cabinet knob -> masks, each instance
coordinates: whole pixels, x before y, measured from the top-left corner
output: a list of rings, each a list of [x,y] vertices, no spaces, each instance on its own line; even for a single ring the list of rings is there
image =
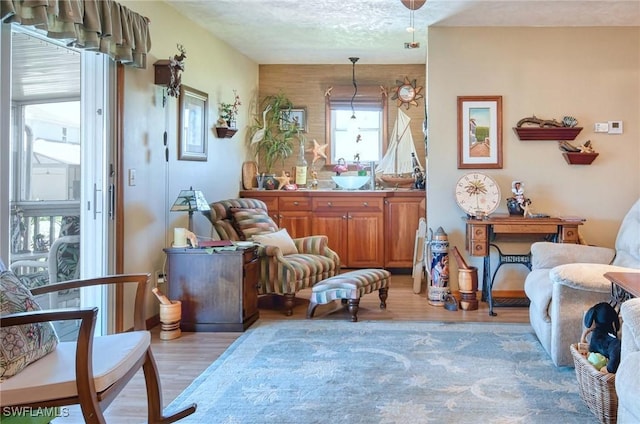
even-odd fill
[[[344,219],[352,219],[352,216],[348,215],[347,216],[343,216]]]
[[[294,201],[293,204],[294,206],[298,206],[299,204],[299,202],[298,201]]]
[[[366,207],[368,207],[368,202],[363,202],[363,206]]]
[[[332,207],[332,205],[333,207],[332,202],[327,202],[327,206],[330,207]]]

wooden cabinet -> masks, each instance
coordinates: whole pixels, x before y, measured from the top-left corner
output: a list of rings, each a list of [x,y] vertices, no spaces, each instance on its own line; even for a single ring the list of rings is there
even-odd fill
[[[311,235],[311,201],[309,197],[303,196],[292,196],[282,197],[272,195],[279,192],[275,191],[270,192],[266,191],[251,191],[249,195],[245,195],[241,197],[250,197],[264,201],[267,207],[270,216],[279,228],[285,228],[292,238],[297,238]]]
[[[259,278],[259,265],[255,247],[246,249],[209,253],[206,249],[174,248],[163,249],[167,255],[168,297],[173,300],[180,300],[182,304],[181,330],[186,331],[243,331],[259,318],[257,286]]]
[[[384,233],[385,255],[385,266],[392,268],[409,268],[413,267],[415,241],[415,234],[418,227],[420,218],[426,217],[426,195],[423,191],[423,197],[407,196],[400,195],[391,197],[385,199],[385,228]]]
[[[313,197],[312,202],[313,217],[312,222],[312,233],[317,234],[326,234],[329,238],[329,246],[339,254],[343,267],[350,268],[384,267],[384,243],[383,198],[359,196],[353,197],[328,197]]]
[[[343,268],[387,267],[394,268],[412,268],[415,243],[415,235],[420,218],[425,216],[426,195],[424,191],[403,191],[397,190],[361,191],[302,190],[293,192],[248,190],[240,192],[240,197],[261,199],[265,202],[270,214],[279,227],[287,228],[292,237],[323,234],[329,237],[329,246],[339,254]]]
[[[304,237],[312,234],[311,215],[311,199],[307,197],[281,197],[278,201],[278,219],[277,223],[280,228],[286,228],[292,238]]]

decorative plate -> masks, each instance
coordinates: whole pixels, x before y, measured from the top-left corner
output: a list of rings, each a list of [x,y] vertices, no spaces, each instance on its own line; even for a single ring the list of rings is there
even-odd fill
[[[455,191],[456,202],[464,211],[468,216],[475,217],[482,217],[487,216],[496,210],[500,202],[501,195],[499,187],[492,178],[484,174],[477,172],[474,172],[463,175],[456,184]]]

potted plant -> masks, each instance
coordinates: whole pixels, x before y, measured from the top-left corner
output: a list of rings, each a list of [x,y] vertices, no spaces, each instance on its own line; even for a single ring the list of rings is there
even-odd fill
[[[283,167],[285,159],[289,157],[293,152],[294,140],[302,140],[302,135],[299,129],[290,117],[290,112],[293,106],[292,102],[288,99],[284,93],[265,97],[260,103],[261,108],[260,112],[261,116],[255,119],[255,124],[251,129],[252,136],[250,142],[256,146],[256,156],[261,156],[264,160],[264,165],[267,174],[271,174],[273,166],[278,160],[282,161]]]
[[[231,138],[236,132],[238,109],[241,104],[240,98],[236,90],[233,90],[234,96],[234,103],[219,103],[219,114],[220,116],[216,123],[216,131],[219,138]]]

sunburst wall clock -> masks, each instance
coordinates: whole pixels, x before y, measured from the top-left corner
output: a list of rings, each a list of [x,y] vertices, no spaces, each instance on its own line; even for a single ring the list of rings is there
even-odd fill
[[[397,87],[395,92],[393,96],[392,95],[392,100],[397,100],[397,106],[400,107],[404,104],[408,110],[411,105],[418,106],[418,100],[424,97],[421,93],[423,86],[417,86],[416,79],[410,80],[405,76],[404,81],[396,80]]]

